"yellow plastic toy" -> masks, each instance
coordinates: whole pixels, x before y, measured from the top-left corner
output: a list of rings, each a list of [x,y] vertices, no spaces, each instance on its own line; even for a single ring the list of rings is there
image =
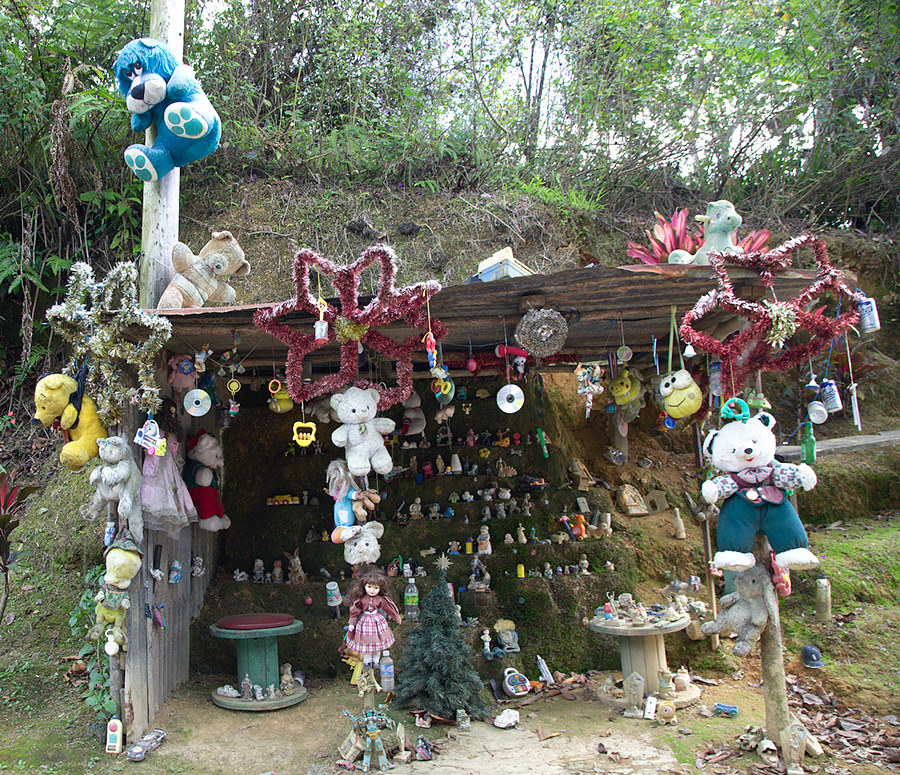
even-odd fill
[[[282,385],[279,380],[272,380],[269,385],[271,395],[268,401],[268,405],[271,411],[277,414],[283,414],[293,409],[294,404],[289,394],[287,387]]]
[[[316,424],[312,422],[296,422],[293,426],[293,440],[301,447],[307,447],[316,440]]]
[[[106,572],[101,588],[95,597],[97,604],[95,609],[96,621],[88,636],[89,640],[98,640],[106,625],[112,625],[111,640],[107,645],[107,652],[111,655],[118,653],[119,647],[127,648],[126,621],[126,614],[130,604],[128,588],[131,584],[134,577],[141,569],[143,554],[127,532],[123,532],[105,551]]]
[[[107,432],[99,418],[95,402],[87,396],[83,397],[80,411],[70,402],[77,390],[77,381],[71,377],[61,374],[50,374],[40,379],[36,384],[35,393],[36,411],[31,424],[36,427],[47,427],[58,419],[63,430],[67,432],[69,440],[63,447],[59,459],[65,467],[74,471],[81,469],[87,462],[98,455],[98,438],[107,438]]]
[[[660,384],[660,394],[663,398],[664,408],[668,415],[675,419],[681,419],[691,416],[699,410],[702,403],[702,392],[690,373],[685,369],[680,369],[664,377]]]

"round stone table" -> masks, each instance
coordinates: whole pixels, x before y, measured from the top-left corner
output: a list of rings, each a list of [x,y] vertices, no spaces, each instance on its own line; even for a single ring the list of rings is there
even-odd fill
[[[302,631],[303,623],[286,614],[255,613],[225,617],[210,626],[210,632],[214,637],[235,640],[237,650],[238,678],[236,688],[240,691],[242,681],[247,674],[252,684],[259,685],[264,690],[273,683],[277,689],[280,684],[280,677],[277,638]],[[213,692],[212,699],[215,704],[229,709],[261,711],[278,709],[299,703],[306,698],[307,692],[304,686],[296,685],[293,694],[278,699],[257,701],[225,697]]]
[[[659,670],[669,670],[667,663],[664,640],[664,634],[685,630],[690,622],[690,616],[686,614],[673,622],[663,622],[639,626],[633,626],[625,620],[591,620],[588,627],[594,632],[616,636],[619,640],[620,655],[624,680],[636,672],[644,678],[644,695],[648,696],[657,692],[659,688]],[[700,697],[700,689],[692,683],[687,692],[677,692],[676,708],[695,702]],[[612,704],[620,705],[618,701]]]

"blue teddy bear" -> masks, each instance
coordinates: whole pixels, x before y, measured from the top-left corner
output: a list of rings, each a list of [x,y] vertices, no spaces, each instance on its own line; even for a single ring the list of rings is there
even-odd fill
[[[143,38],[131,41],[123,48],[114,65],[114,73],[131,115],[132,131],[141,132],[153,125],[157,128],[157,137],[152,148],[142,144],[130,145],[125,152],[125,161],[137,177],[146,182],[158,181],[172,169],[200,159],[217,149],[221,134],[221,122],[190,67],[179,64],[167,45],[153,39]]]

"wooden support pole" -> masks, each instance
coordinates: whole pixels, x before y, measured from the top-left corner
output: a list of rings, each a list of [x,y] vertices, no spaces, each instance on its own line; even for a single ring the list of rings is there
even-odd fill
[[[178,240],[179,222],[180,169],[176,167],[159,181],[144,184],[144,193],[142,227],[142,257],[140,271],[140,305],[146,309],[155,308],[164,290],[174,275],[172,263],[172,248]],[[165,43],[171,50],[178,61],[183,60],[185,0],[154,0],[151,4],[150,25],[150,37]],[[152,146],[156,136],[155,128],[151,127],[146,133],[146,144]]]
[[[717,617],[717,605],[715,585],[715,577],[712,571],[712,561],[713,555],[711,541],[711,532],[708,518],[702,518],[701,527],[704,555],[704,560],[706,567],[706,581],[708,588],[711,621]],[[701,444],[699,423],[695,421],[692,425],[692,434],[696,468],[699,475],[703,467],[702,442]],[[710,646],[713,651],[719,649],[719,634],[711,634],[710,639]],[[699,494],[700,484],[698,481],[698,504],[703,502]]]
[[[787,729],[791,722],[788,706],[785,674],[782,649],[782,638],[778,602],[773,585],[769,583],[764,589],[766,607],[769,613],[767,623],[760,636],[761,659],[763,679],[763,690],[766,714],[766,736],[778,744],[782,739],[782,733]],[[757,563],[766,568],[771,579],[772,573],[771,550],[767,539],[760,533],[756,538],[753,551]]]
[[[622,452],[627,462],[628,456],[628,440],[627,436],[622,434],[619,429],[618,420],[619,412],[609,413],[609,432],[610,440],[614,448]]]

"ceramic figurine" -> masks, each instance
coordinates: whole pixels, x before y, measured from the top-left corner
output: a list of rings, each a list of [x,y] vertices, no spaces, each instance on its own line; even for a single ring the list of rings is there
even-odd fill
[[[461,497],[464,502],[471,502],[475,499],[467,489],[466,491],[464,491]]]
[[[686,535],[684,522],[681,517],[679,508],[674,508],[673,523],[673,535],[676,540],[686,540]]]
[[[530,517],[532,512],[533,506],[532,498],[530,493],[525,493],[523,498],[522,511],[525,517]]]
[[[252,683],[249,678],[249,674],[245,674],[245,678],[241,681],[241,695],[242,699],[247,700],[253,699],[252,690],[253,688]]]
[[[550,579],[553,575],[553,571],[551,566],[549,562],[545,562],[543,568],[544,566],[544,577]]]
[[[361,567],[359,574],[352,584],[345,598],[350,613],[346,646],[361,655],[364,669],[372,669],[384,649],[388,649],[394,644],[394,637],[388,624],[388,618],[399,624],[403,622],[398,609],[390,595],[390,583],[388,577],[373,564]]]
[[[177,560],[173,560],[171,564],[170,570],[168,578],[168,583],[172,584],[176,584],[182,579],[183,571],[181,562]]]
[[[663,669],[658,670],[659,685],[658,694],[660,699],[665,700],[675,700],[676,689],[673,680],[674,674],[667,670]]]
[[[249,574],[246,572],[239,569],[235,569],[233,573],[233,580],[236,582],[244,582],[249,580]]]
[[[263,583],[265,576],[265,569],[263,559],[256,558],[254,562],[253,577],[253,583]]]
[[[272,583],[283,583],[283,572],[282,561],[279,559],[275,559],[273,563],[272,578]]]
[[[624,680],[625,695],[627,706],[624,712],[625,717],[632,718],[642,718],[643,714],[642,710],[644,689],[644,678],[636,672],[634,672]]]
[[[460,500],[460,496],[457,492],[453,492],[448,496],[448,500],[451,504],[456,505]]]
[[[517,536],[517,542],[524,545],[527,541],[525,534],[524,526],[520,523],[519,523],[516,530]]]
[[[461,546],[460,542],[452,539],[449,543],[448,555],[459,555]]]
[[[504,536],[504,544],[512,544],[515,542],[511,534],[507,532]]]
[[[474,556],[470,564],[471,572],[469,579],[469,591],[488,591],[490,583],[490,575],[479,556]]]
[[[578,565],[581,575],[590,575],[589,566],[589,562],[587,558],[586,554],[582,554],[579,561]]]
[[[258,685],[254,684],[252,688],[253,694],[253,699],[258,701],[262,701],[265,699],[262,687]]]
[[[412,519],[418,519],[422,517],[421,497],[416,497],[410,505],[409,510],[409,517]]]
[[[441,515],[440,512],[440,505],[437,503],[432,503],[428,505],[428,518],[432,520],[439,519]]]
[[[507,516],[505,507],[503,503],[498,503],[496,507],[496,519],[506,519]]]
[[[601,536],[608,536],[612,535],[611,518],[611,512],[605,512],[600,519],[599,524],[599,531]]]
[[[450,505],[444,510],[443,515],[446,518],[451,519],[456,515],[454,510]]]
[[[489,521],[492,517],[490,506],[486,505],[481,509],[482,521],[483,522]]]
[[[491,538],[489,533],[489,529],[487,525],[482,525],[477,540],[477,554],[482,555],[488,555],[492,554]]]
[[[288,578],[288,584],[293,585],[298,585],[305,584],[307,580],[307,576],[303,569],[301,560],[299,556],[299,548],[297,548],[292,555],[285,554],[289,561]]]
[[[690,687],[691,683],[690,674],[686,667],[682,666],[675,675],[673,681],[676,691],[684,692]]]
[[[411,456],[409,462],[409,471],[414,478],[418,473],[418,462],[416,456]]]
[[[197,556],[192,559],[191,574],[192,577],[199,577],[205,575],[206,570],[204,566],[203,557]]]
[[[280,690],[284,696],[291,696],[294,692],[294,683],[292,665],[289,663],[284,663],[280,668]]]

